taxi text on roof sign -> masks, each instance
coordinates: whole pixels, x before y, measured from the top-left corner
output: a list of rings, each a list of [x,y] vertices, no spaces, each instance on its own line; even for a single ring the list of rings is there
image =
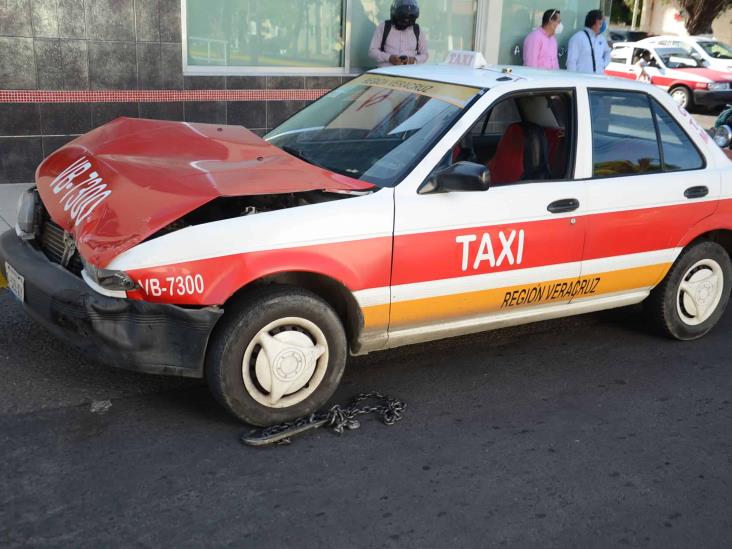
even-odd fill
[[[448,54],[443,64],[467,66],[473,68],[485,68],[488,64],[481,52],[461,50],[451,50]]]

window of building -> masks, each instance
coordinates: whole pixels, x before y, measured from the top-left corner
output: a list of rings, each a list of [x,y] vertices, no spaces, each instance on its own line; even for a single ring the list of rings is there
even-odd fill
[[[374,31],[379,23],[389,17],[391,0],[230,0],[183,0],[184,74],[348,74],[375,67],[375,62],[368,57],[368,49]],[[430,62],[441,62],[451,49],[473,49],[477,8],[476,0],[421,0],[419,24],[429,41]]]

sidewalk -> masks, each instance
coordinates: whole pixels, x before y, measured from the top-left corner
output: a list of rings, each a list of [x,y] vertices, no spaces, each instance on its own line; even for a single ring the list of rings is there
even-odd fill
[[[0,233],[1,233],[15,226],[16,218],[16,211],[18,199],[21,193],[27,189],[31,184],[21,183],[23,184],[0,184]]]

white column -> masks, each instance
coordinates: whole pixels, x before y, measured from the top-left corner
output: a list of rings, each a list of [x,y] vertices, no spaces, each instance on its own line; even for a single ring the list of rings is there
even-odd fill
[[[494,64],[498,62],[501,34],[501,24],[502,18],[503,0],[477,0],[476,32],[475,35],[475,48],[483,54],[488,63]]]

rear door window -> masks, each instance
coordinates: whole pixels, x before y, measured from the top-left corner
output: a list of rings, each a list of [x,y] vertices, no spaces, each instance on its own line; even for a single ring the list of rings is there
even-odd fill
[[[661,146],[664,171],[676,171],[700,169],[704,167],[704,159],[686,133],[665,109],[656,101],[652,99],[653,110],[656,117]]]
[[[598,177],[661,172],[661,154],[657,138],[652,110],[648,96],[644,93],[601,90],[591,90],[589,94],[592,124],[593,154],[593,176]]]

